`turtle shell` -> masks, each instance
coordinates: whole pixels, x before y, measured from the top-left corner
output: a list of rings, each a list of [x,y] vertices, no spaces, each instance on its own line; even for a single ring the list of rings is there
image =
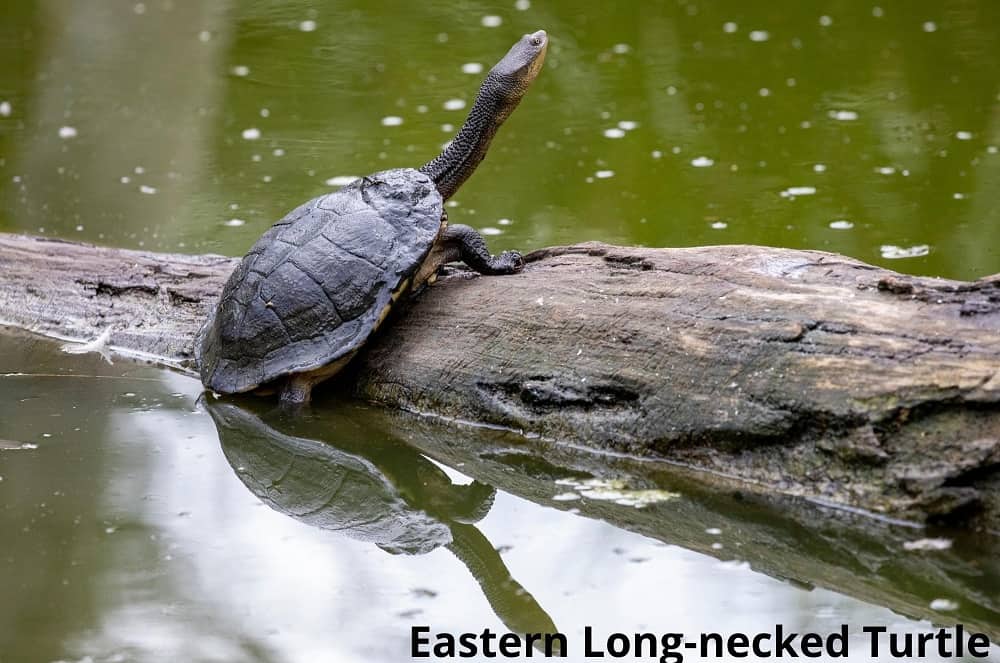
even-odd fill
[[[397,169],[371,174],[335,192],[304,203],[271,227],[253,246],[229,278],[195,345],[203,384],[219,393],[244,393],[285,375],[316,370],[358,349],[374,331],[394,297],[426,259],[441,228],[443,201],[431,178],[413,169]]]

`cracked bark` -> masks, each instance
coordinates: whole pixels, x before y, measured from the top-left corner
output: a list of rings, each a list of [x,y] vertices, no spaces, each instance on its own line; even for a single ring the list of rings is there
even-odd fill
[[[361,397],[395,407],[505,427],[590,447],[669,459],[782,492],[909,519],[961,522],[1000,532],[1000,275],[969,283],[905,276],[833,254],[749,246],[648,249],[588,244],[544,249],[531,254],[523,274],[489,279],[454,270],[409,303],[407,310],[373,340],[340,381]],[[0,321],[45,335],[90,340],[111,327],[111,346],[190,371],[192,337],[236,261],[218,256],[183,256],[121,250],[0,234]]]

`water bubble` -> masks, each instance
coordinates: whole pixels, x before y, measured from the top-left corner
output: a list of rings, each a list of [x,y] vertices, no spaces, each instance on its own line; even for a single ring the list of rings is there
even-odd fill
[[[285,155],[285,150],[281,148],[275,148],[272,152],[273,156],[280,157]]]
[[[140,2],[141,3],[137,3],[133,6],[133,10],[135,14],[140,15],[144,14],[146,12],[146,8],[145,4]]]
[[[58,130],[58,134],[60,138],[67,139],[73,138],[78,135],[77,128],[70,126],[63,126]]]
[[[956,192],[957,193],[953,193],[953,199],[958,200],[962,200],[966,198],[966,196],[964,193],[960,193]]]
[[[738,29],[738,24],[731,21],[724,23],[723,27],[723,31],[730,34],[735,33]]]
[[[441,130],[444,132],[452,132],[454,129],[454,125],[450,123],[446,123],[441,125]]]
[[[924,244],[922,245],[916,245],[909,247],[902,247],[894,245],[881,245],[880,250],[881,258],[890,259],[901,259],[925,256],[929,254],[929,245]]]
[[[381,124],[384,126],[398,126],[403,124],[403,118],[398,116],[386,116],[381,119]]]
[[[830,16],[826,15],[822,15],[819,19],[819,24],[824,27],[828,27],[833,24],[833,20]]]
[[[932,610],[939,611],[954,611],[960,606],[956,601],[943,598],[937,598],[930,602],[929,606]]]
[[[466,107],[466,101],[462,99],[454,98],[455,99],[450,99],[444,102],[443,108],[447,110],[460,110]]]
[[[833,119],[840,121],[853,121],[858,119],[859,115],[856,111],[850,110],[832,110],[828,112],[828,116]]]
[[[206,30],[202,30],[204,31],[199,32],[198,38],[203,44],[211,40],[212,36],[211,32]]]
[[[299,23],[298,29],[303,32],[314,32],[317,28],[317,22],[313,20],[304,20]]]
[[[81,232],[84,230],[84,226],[82,225],[78,225],[74,228],[77,232]]]
[[[340,187],[348,185],[358,179],[358,176],[349,175],[342,175],[329,178],[324,182],[328,186],[335,186]]]
[[[799,196],[814,195],[817,191],[815,187],[809,186],[793,186],[781,191],[779,195],[786,198],[793,198]]]
[[[484,68],[482,64],[477,62],[470,62],[462,65],[461,69],[463,73],[470,74],[478,74],[482,72]]]
[[[638,122],[629,120],[623,120],[618,122],[617,127],[625,131],[630,131],[636,129],[638,126]]]
[[[995,145],[991,145],[987,147],[987,152],[990,154],[997,154],[1000,149],[999,147]]]
[[[617,54],[625,54],[629,52],[631,48],[628,44],[624,43],[617,43],[612,47],[612,51]]]
[[[131,179],[129,176],[121,176],[119,181],[123,184],[126,184],[130,183]]]
[[[761,88],[758,92],[758,94],[762,97],[766,97],[770,95],[770,90],[767,88]]]
[[[749,33],[749,40],[756,42],[765,42],[769,40],[770,36],[769,31],[759,30],[754,30]]]
[[[157,193],[157,188],[147,185],[140,185],[139,190],[142,193],[148,195],[152,195]]]
[[[517,10],[521,11],[525,11],[529,9],[531,5],[530,0],[516,0],[514,5]]]
[[[508,226],[506,225],[510,225],[514,222],[511,219],[507,218],[502,218],[497,221],[498,225]]]
[[[827,166],[826,165],[821,163],[818,163],[813,165],[813,171],[817,173],[822,173],[826,171],[827,170]]]
[[[845,219],[841,219],[830,222],[829,227],[833,229],[840,230],[848,230],[854,227],[853,222]]]
[[[498,27],[502,25],[503,21],[502,17],[495,15],[486,15],[481,18],[481,25],[484,27],[490,27],[488,28]]]
[[[245,65],[235,65],[231,70],[232,74],[239,77],[244,77],[250,74],[250,68]]]
[[[12,106],[9,101],[4,101],[0,102],[0,117],[9,117],[12,113]]]
[[[973,136],[972,132],[966,131],[956,131],[955,137],[959,140],[971,140]]]
[[[613,177],[615,173],[613,170],[600,170],[595,172],[594,176],[599,179],[605,179]]]
[[[872,9],[872,16],[876,18],[881,18],[884,14],[884,10],[878,6],[874,6]]]
[[[728,223],[723,221],[716,221],[709,224],[712,229],[720,230],[728,228]]]
[[[924,32],[931,33],[935,32],[937,30],[937,26],[935,22],[931,21],[925,21],[922,26]]]
[[[490,236],[494,236],[502,234],[503,232],[501,229],[493,227],[484,227],[480,229],[480,233],[484,235]]]
[[[258,140],[261,136],[261,132],[259,129],[251,127],[243,130],[241,135],[244,140]]]
[[[702,168],[709,167],[714,165],[714,160],[706,156],[698,156],[691,161],[691,165],[698,168]]]
[[[230,227],[239,227],[245,225],[245,220],[237,218],[233,218],[224,222],[223,225]]]
[[[660,150],[653,150],[651,153],[651,157],[654,159],[658,159],[662,158],[663,154],[664,153]]]
[[[625,132],[623,129],[616,127],[604,129],[603,134],[605,137],[614,139],[621,138],[625,136]]]

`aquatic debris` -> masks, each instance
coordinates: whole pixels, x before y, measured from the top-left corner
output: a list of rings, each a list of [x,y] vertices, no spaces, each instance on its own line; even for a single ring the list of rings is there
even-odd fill
[[[935,22],[931,21],[927,21],[922,24],[923,31],[928,33],[932,33],[937,30],[937,26]]]
[[[484,27],[498,27],[502,25],[503,21],[502,17],[495,15],[486,15],[481,18],[481,25]]]
[[[603,134],[605,137],[615,139],[624,137],[626,132],[622,128],[616,127],[604,129]]]
[[[698,156],[691,161],[691,165],[697,168],[703,168],[712,166],[715,163],[714,160],[706,156]]]
[[[769,32],[764,30],[754,30],[749,33],[749,40],[756,42],[765,42],[769,40],[770,36]]]
[[[7,100],[0,102],[0,117],[9,117],[12,113],[12,106]]]
[[[462,99],[457,98],[453,98],[448,100],[444,102],[443,107],[446,110],[460,110],[466,107],[466,101]]]
[[[712,528],[707,528],[705,529],[705,533],[715,536],[720,535],[722,534],[722,530],[720,528],[714,527],[710,527]]]
[[[249,75],[250,71],[250,67],[243,65],[237,65],[232,67],[231,72],[234,76],[241,77],[245,77]]]
[[[853,121],[858,119],[859,115],[856,111],[848,110],[832,110],[828,112],[828,116],[832,119],[840,121]]]
[[[25,450],[33,450],[38,448],[39,445],[28,442],[20,442],[4,439],[0,439],[0,451]]]
[[[780,196],[784,198],[793,198],[799,196],[814,195],[818,189],[812,186],[792,186],[794,187],[789,187],[779,193]]]
[[[649,505],[667,501],[677,498],[679,494],[659,489],[628,489],[625,481],[617,479],[576,479],[568,478],[555,481],[556,485],[572,487],[580,497],[597,500],[613,502],[620,505],[641,508]],[[569,493],[561,493],[565,496]],[[569,499],[563,496],[563,500]]]
[[[403,124],[403,118],[398,116],[386,116],[381,119],[381,124],[384,126],[398,126]]]
[[[605,179],[613,177],[615,173],[613,170],[600,170],[595,172],[594,176],[599,179]]]
[[[88,342],[72,342],[61,345],[60,348],[63,352],[71,354],[82,354],[94,352],[98,353],[108,364],[112,364],[108,342],[109,342],[113,329],[108,326],[95,340]]]
[[[77,128],[70,126],[63,126],[58,130],[58,134],[60,138],[67,139],[73,138],[78,135]]]
[[[480,228],[480,233],[484,235],[490,236],[494,236],[502,234],[503,232],[501,229],[493,227],[484,227]]]
[[[909,247],[901,247],[894,245],[881,245],[880,250],[881,256],[886,259],[899,259],[917,257],[928,255],[929,251],[929,245],[923,244]]]
[[[303,20],[298,24],[298,29],[303,32],[312,32],[316,30],[318,26],[316,20]]]
[[[723,24],[723,31],[730,34],[735,33],[738,29],[738,24],[734,22],[730,21]]]
[[[853,222],[845,219],[841,219],[839,220],[835,220],[830,222],[829,227],[833,229],[840,230],[847,230],[853,228],[854,226]]]
[[[244,140],[258,140],[261,136],[261,131],[257,128],[252,127],[243,130],[241,135]]]
[[[482,64],[477,62],[470,62],[462,65],[461,69],[463,73],[470,74],[478,74],[482,72],[484,68]]]
[[[932,610],[939,611],[953,611],[958,609],[959,605],[956,601],[943,598],[937,598],[930,602],[929,606]]]
[[[237,218],[233,218],[224,222],[223,225],[230,227],[239,227],[245,225],[245,220]]]
[[[329,178],[324,183],[329,186],[336,186],[340,187],[348,185],[358,179],[358,177],[353,175],[342,175]]]
[[[971,140],[973,137],[973,133],[968,131],[957,131],[955,135],[956,139],[961,140]]]
[[[911,551],[937,551],[950,549],[953,543],[951,539],[941,538],[925,538],[912,541],[908,541],[903,543],[904,550]]]

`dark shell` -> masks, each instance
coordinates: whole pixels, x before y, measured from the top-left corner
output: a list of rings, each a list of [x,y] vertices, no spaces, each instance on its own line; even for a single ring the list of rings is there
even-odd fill
[[[225,284],[218,303],[196,342],[202,381],[208,388],[221,393],[243,393],[287,374],[305,372],[320,368],[359,348],[379,323],[381,313],[392,301],[392,293],[423,264],[440,230],[443,205],[439,192],[427,176],[413,169],[397,169],[371,174],[335,192],[304,203],[275,224],[255,243]]]

